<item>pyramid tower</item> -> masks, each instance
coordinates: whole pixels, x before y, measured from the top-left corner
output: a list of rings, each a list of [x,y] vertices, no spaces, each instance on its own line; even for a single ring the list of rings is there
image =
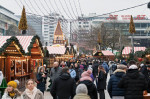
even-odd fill
[[[64,36],[61,28],[60,21],[58,21],[56,29],[54,33],[54,37],[53,44],[59,44],[64,45]]]

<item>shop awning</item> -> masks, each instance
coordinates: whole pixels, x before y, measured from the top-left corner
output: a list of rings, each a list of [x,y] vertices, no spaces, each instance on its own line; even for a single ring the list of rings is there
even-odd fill
[[[132,47],[125,47],[123,50],[122,54],[126,55],[130,53],[131,53]],[[134,53],[137,51],[145,51],[146,47],[134,47]]]
[[[49,51],[49,54],[65,54],[66,48],[63,46],[58,47],[54,46],[47,46],[47,50]]]
[[[102,50],[103,55],[106,56],[114,56],[114,55],[111,51],[105,50],[106,51]]]

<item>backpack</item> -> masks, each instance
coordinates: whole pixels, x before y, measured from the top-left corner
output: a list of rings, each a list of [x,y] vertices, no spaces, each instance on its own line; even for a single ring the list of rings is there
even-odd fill
[[[113,73],[117,68],[117,65],[115,64],[112,65],[112,69]]]

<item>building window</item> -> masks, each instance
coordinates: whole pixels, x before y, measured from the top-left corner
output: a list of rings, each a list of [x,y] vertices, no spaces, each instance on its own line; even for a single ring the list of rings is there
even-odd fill
[[[50,26],[50,28],[54,28],[54,26]]]
[[[78,23],[81,24],[81,22]]]
[[[50,38],[54,36],[52,35],[50,35]]]
[[[84,24],[89,24],[89,22],[84,22]]]
[[[48,27],[48,25],[44,25],[44,27]]]
[[[54,32],[49,32],[49,34],[54,34]]]
[[[141,28],[146,28],[147,27],[147,23],[141,23]]]
[[[140,23],[135,23],[135,27],[139,27],[138,28],[140,27]]]

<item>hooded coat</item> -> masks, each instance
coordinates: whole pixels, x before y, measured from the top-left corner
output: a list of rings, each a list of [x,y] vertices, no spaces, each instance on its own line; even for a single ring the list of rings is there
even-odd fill
[[[96,86],[95,85],[92,81],[88,80],[83,80],[85,81],[80,81],[79,85],[80,84],[85,84],[87,87],[88,91],[88,95],[89,95],[91,99],[98,99],[97,94]]]
[[[75,93],[76,84],[73,78],[72,79],[69,73],[62,73],[59,77],[55,79],[52,85],[52,89],[51,87],[50,92],[51,93],[54,99],[72,99],[74,97]]]
[[[109,72],[109,68],[106,62],[102,62],[104,63],[102,65],[106,72],[107,74]]]
[[[140,73],[139,72],[137,69],[129,69],[125,76],[123,76],[123,77],[119,83],[118,82],[118,87],[120,88],[124,88],[125,90],[125,99],[143,99],[143,91],[147,89],[147,82],[144,75]]]
[[[124,94],[125,90],[121,88],[118,88],[118,84],[122,78],[123,76],[124,74],[125,76],[125,71],[120,69],[116,69],[118,70],[114,71],[114,75],[112,75],[108,83],[108,92],[110,96],[110,97],[115,96],[124,96]]]

